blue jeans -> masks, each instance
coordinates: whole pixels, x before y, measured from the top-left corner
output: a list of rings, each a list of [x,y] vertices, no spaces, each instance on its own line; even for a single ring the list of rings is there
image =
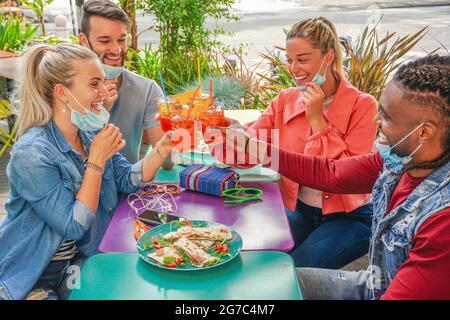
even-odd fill
[[[370,273],[365,270],[357,271],[348,271],[312,268],[298,268],[297,273],[302,294],[304,300],[369,300],[369,291],[373,283],[373,279]]]
[[[39,292],[44,293],[45,296],[44,300],[63,300],[67,299],[72,289],[76,284],[75,284],[82,266],[86,260],[86,257],[82,255],[76,255],[72,260],[55,261],[51,261],[33,288],[31,292]]]
[[[363,206],[350,213],[336,213],[328,215],[323,215],[321,208],[312,207],[298,200],[295,212],[286,209],[290,226],[294,241],[294,247],[289,253],[293,259],[296,267],[306,267],[317,268],[338,269],[366,254],[368,251],[371,233],[372,212],[372,208],[371,204]]]

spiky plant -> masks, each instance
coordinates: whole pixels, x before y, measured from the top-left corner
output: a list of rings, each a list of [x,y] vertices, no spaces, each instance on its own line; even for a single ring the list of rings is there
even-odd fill
[[[389,46],[389,42],[397,33],[387,31],[386,36],[380,39],[377,29],[378,22],[370,30],[368,26],[365,27],[359,40],[352,44],[345,39],[341,39],[341,44],[344,49],[346,55],[347,73],[347,77],[350,82],[361,91],[371,94],[379,101],[381,93],[390,75],[398,66],[404,62],[402,58],[408,52],[423,38],[427,31],[428,26],[426,26],[414,34],[401,37],[397,37],[393,44]]]
[[[223,104],[226,110],[237,109],[241,108],[242,101],[245,97],[246,89],[245,85],[232,77],[222,75],[218,76],[207,77],[202,80],[202,92],[209,92],[210,79],[212,79],[214,100]],[[198,80],[192,83],[181,88],[178,93],[189,90],[195,90],[198,86]]]
[[[341,38],[341,44],[346,54],[343,63],[346,68],[346,76],[350,82],[361,91],[371,94],[378,100],[385,85],[391,74],[405,60],[401,58],[414,47],[424,36],[428,27],[423,28],[414,34],[397,38],[391,46],[388,42],[395,36],[396,32],[387,32],[386,36],[380,39],[377,29],[378,24],[370,28],[366,25],[358,41],[351,45],[345,38]],[[280,55],[272,51],[260,55],[272,66],[270,71],[258,75],[265,85],[258,86],[258,89],[250,93],[254,98],[253,104],[262,108],[267,107],[271,100],[283,89],[295,85],[293,82],[286,65]],[[285,49],[281,47],[274,47],[281,52],[285,52]]]

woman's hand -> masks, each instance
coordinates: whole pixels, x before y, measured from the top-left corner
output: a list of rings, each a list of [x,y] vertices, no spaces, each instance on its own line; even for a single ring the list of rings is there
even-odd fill
[[[103,104],[105,108],[109,111],[112,107],[114,103],[118,98],[117,81],[117,79],[113,80],[106,80],[105,83],[105,89],[108,95],[103,98]]]
[[[313,82],[306,83],[307,89],[303,94],[301,98],[306,108],[306,114],[309,120],[313,118],[317,118],[319,116],[323,116],[324,94],[320,86]]]
[[[301,98],[305,106],[306,110],[306,115],[309,121],[314,133],[319,132],[327,127],[323,112],[324,102],[325,97],[323,92],[320,86],[317,83],[311,82],[306,83],[307,89],[303,94]]]
[[[172,139],[173,131],[169,131],[163,135],[163,136],[156,144],[152,152],[145,157],[143,162],[142,173],[142,181],[147,182],[153,179],[160,167],[164,164],[170,161],[170,155],[172,151],[173,147]]]
[[[89,161],[94,163],[104,168],[106,161],[112,157],[116,153],[124,147],[125,147],[126,143],[119,128],[114,125],[109,123],[95,136],[93,140],[90,148]]]
[[[172,139],[173,133],[173,131],[167,131],[169,132],[165,133],[155,146],[158,155],[165,161],[170,155],[172,151],[173,147]]]

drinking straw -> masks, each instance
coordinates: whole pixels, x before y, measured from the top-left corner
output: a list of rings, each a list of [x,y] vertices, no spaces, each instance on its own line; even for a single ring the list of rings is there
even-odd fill
[[[210,88],[209,86],[210,92],[210,104],[212,108],[214,105],[213,89],[213,82],[211,78],[210,81]]]
[[[189,120],[190,119],[191,109],[192,111],[194,101],[201,87],[200,85],[199,85],[196,90],[189,104],[188,114],[187,115],[187,119],[185,120]]]
[[[164,83],[161,72],[158,70],[161,86],[166,103],[167,113],[168,118],[171,119],[171,116],[169,106],[169,101],[165,88]]]
[[[161,72],[159,71],[158,70],[160,80],[161,86],[166,102],[168,102],[168,98],[165,88],[164,83]]]
[[[197,69],[198,73],[198,84],[200,88],[201,88],[202,83],[201,82],[201,78],[200,63],[200,57],[197,57],[197,67],[198,71]],[[200,90],[201,93],[201,89]]]

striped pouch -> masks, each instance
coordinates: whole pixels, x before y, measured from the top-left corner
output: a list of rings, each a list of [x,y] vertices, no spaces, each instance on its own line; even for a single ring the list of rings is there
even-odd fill
[[[214,166],[199,164],[192,164],[180,172],[180,186],[186,189],[200,192],[222,197],[222,192],[225,190],[236,187],[239,180],[239,174],[234,170],[227,168],[221,168]]]

